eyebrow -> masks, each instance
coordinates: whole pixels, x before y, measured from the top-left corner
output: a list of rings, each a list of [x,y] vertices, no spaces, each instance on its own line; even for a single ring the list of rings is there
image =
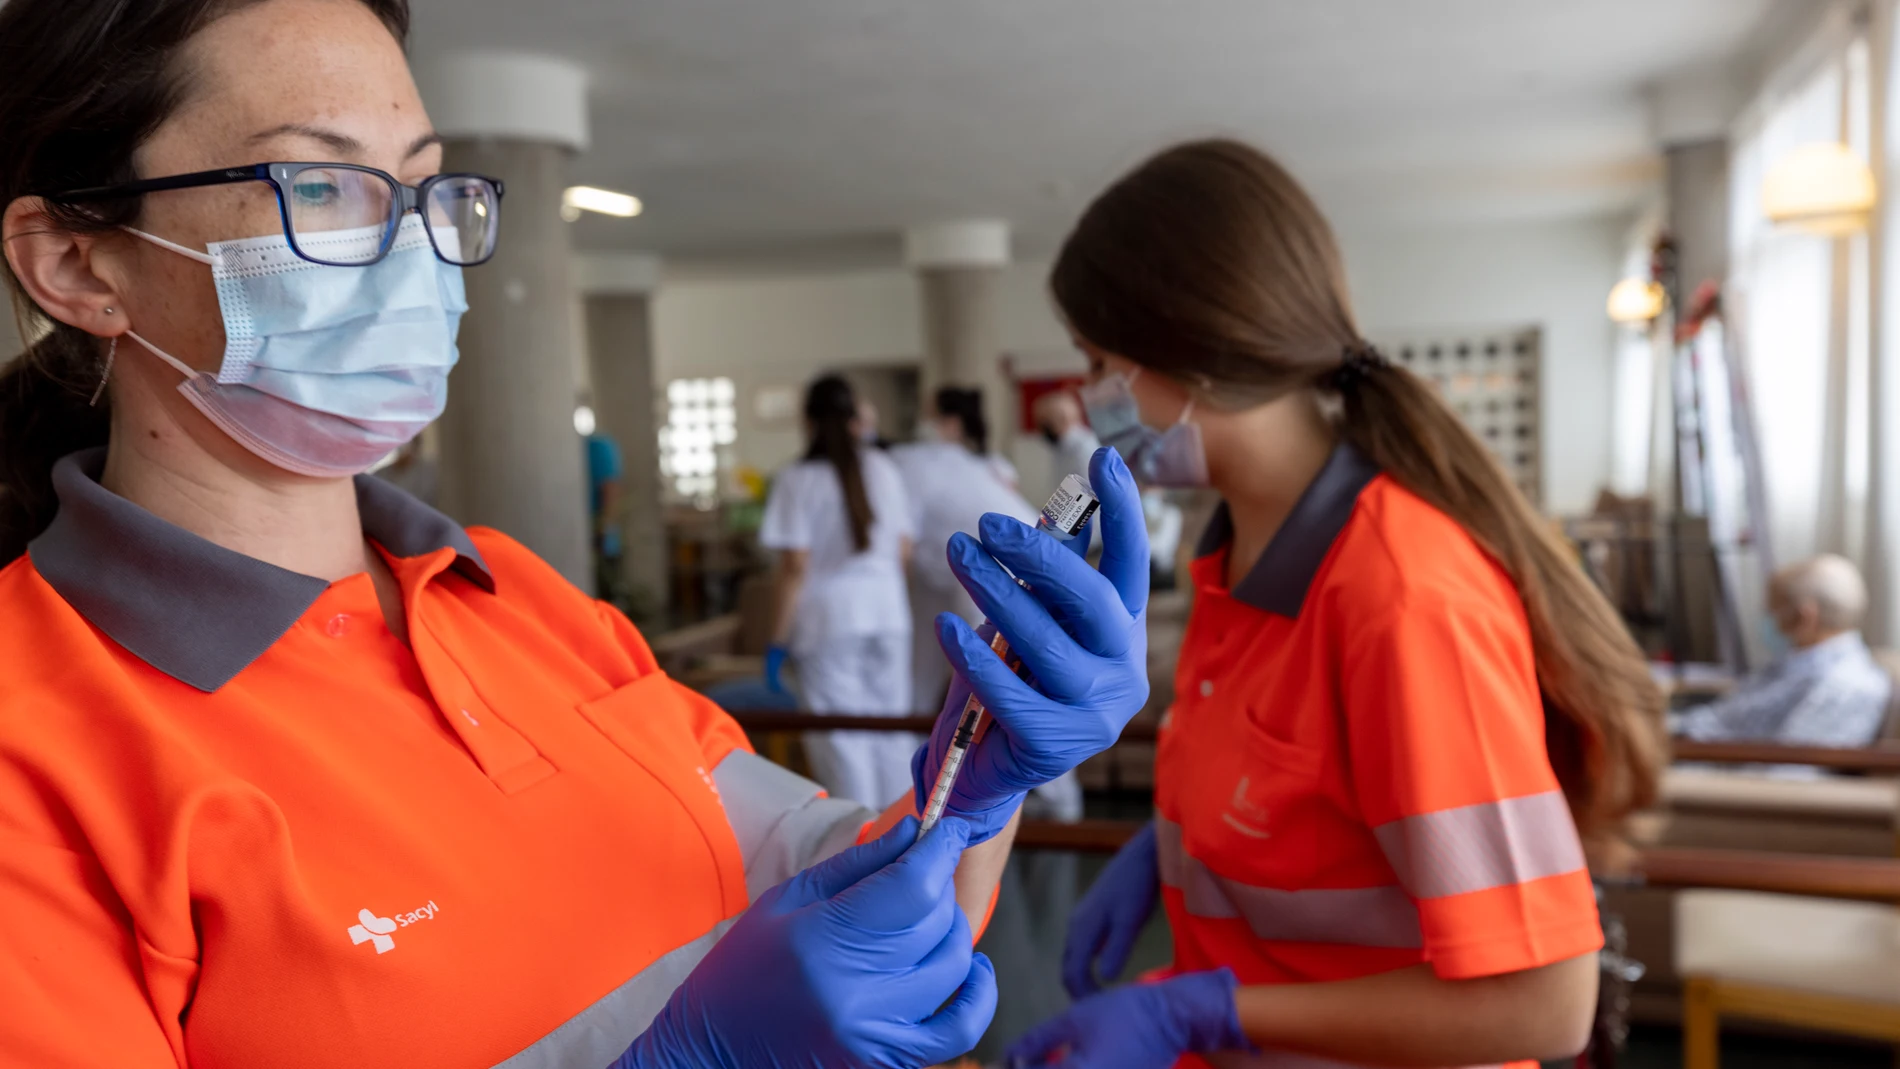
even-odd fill
[[[250,143],[257,143],[285,135],[299,136],[320,142],[340,154],[347,156],[360,156],[365,150],[363,143],[356,138],[328,128],[301,123],[287,123],[254,134],[248,139]],[[431,132],[412,141],[405,154],[404,159],[411,159],[429,148],[441,143],[443,139],[439,133]]]

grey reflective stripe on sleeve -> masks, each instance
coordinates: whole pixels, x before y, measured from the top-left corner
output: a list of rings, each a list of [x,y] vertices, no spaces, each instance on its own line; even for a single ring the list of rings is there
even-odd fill
[[[1559,790],[1545,793],[1422,814],[1376,827],[1375,834],[1403,886],[1419,899],[1435,899],[1571,873],[1586,868],[1584,855],[1567,803]]]
[[[1156,819],[1157,856],[1162,884],[1180,890],[1189,915],[1211,919],[1243,918],[1256,936],[1265,940],[1408,949],[1422,948],[1422,936],[1416,906],[1403,889],[1393,886],[1363,888],[1288,890],[1251,885],[1214,874],[1203,862],[1186,853],[1181,826],[1166,820]]]
[[[615,1061],[648,1027],[679,986],[737,918],[720,923],[712,931],[668,952],[603,998],[517,1054],[498,1064],[497,1069],[599,1069]]]
[[[712,774],[743,856],[748,893],[752,898],[806,868],[853,845],[865,824],[876,819],[877,814],[852,802],[825,798],[819,786],[757,755],[736,749],[718,765]]]

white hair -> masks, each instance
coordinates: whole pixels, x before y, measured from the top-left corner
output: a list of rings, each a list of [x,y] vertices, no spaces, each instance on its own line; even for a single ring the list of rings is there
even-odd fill
[[[1787,567],[1775,575],[1776,588],[1794,605],[1814,605],[1820,627],[1830,631],[1844,631],[1858,629],[1867,611],[1868,595],[1862,576],[1855,565],[1845,558],[1834,554],[1825,554]]]

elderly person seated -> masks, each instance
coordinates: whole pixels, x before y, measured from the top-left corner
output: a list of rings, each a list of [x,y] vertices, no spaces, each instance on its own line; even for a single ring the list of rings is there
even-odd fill
[[[1778,638],[1785,638],[1788,649],[1763,671],[1745,679],[1733,694],[1717,702],[1686,711],[1671,720],[1674,734],[1699,741],[1758,741],[1803,746],[1849,748],[1870,745],[1882,732],[1893,681],[1869,651],[1858,630],[1869,600],[1861,575],[1852,563],[1839,556],[1825,555],[1779,570],[1769,585],[1769,607]]]

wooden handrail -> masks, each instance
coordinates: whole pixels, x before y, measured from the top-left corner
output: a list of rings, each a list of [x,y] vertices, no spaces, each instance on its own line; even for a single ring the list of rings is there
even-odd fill
[[[1828,898],[1900,903],[1900,860],[1689,848],[1654,848],[1641,851],[1636,877],[1639,883],[1660,888],[1709,888],[1766,892]],[[1089,820],[1068,824],[1026,820],[1018,831],[1017,846],[1026,849],[1059,850],[1086,853],[1112,853],[1123,846],[1143,824],[1131,821]]]
[[[1811,766],[1839,771],[1878,772],[1900,772],[1900,748],[1887,743],[1856,749],[1840,749],[1786,746],[1776,744],[1729,742],[1698,742],[1679,740],[1672,745],[1675,760],[1735,764],[1790,764]]]
[[[1734,742],[1709,743],[1678,740],[1672,745],[1675,760],[1730,764],[1797,764],[1842,771],[1877,772],[1900,772],[1900,745],[1885,743],[1858,749],[1837,749]],[[731,710],[731,714],[745,729],[763,732],[848,729],[878,731],[928,732],[934,725],[934,717],[920,714],[898,714],[849,717],[777,710]],[[1158,726],[1151,722],[1130,723],[1120,736],[1123,742],[1154,742],[1158,736]]]
[[[1641,851],[1640,871],[1644,882],[1651,886],[1679,888],[1717,888],[1831,898],[1900,903],[1900,860],[1772,853],[1694,848],[1652,848]]]
[[[748,731],[769,732],[790,731],[859,730],[927,733],[934,727],[936,718],[932,715],[914,714],[892,714],[869,716],[850,714],[821,714],[775,710],[756,710],[734,709],[727,712]],[[1157,727],[1151,723],[1133,723],[1126,726],[1121,736],[1123,742],[1152,742],[1158,737]]]

